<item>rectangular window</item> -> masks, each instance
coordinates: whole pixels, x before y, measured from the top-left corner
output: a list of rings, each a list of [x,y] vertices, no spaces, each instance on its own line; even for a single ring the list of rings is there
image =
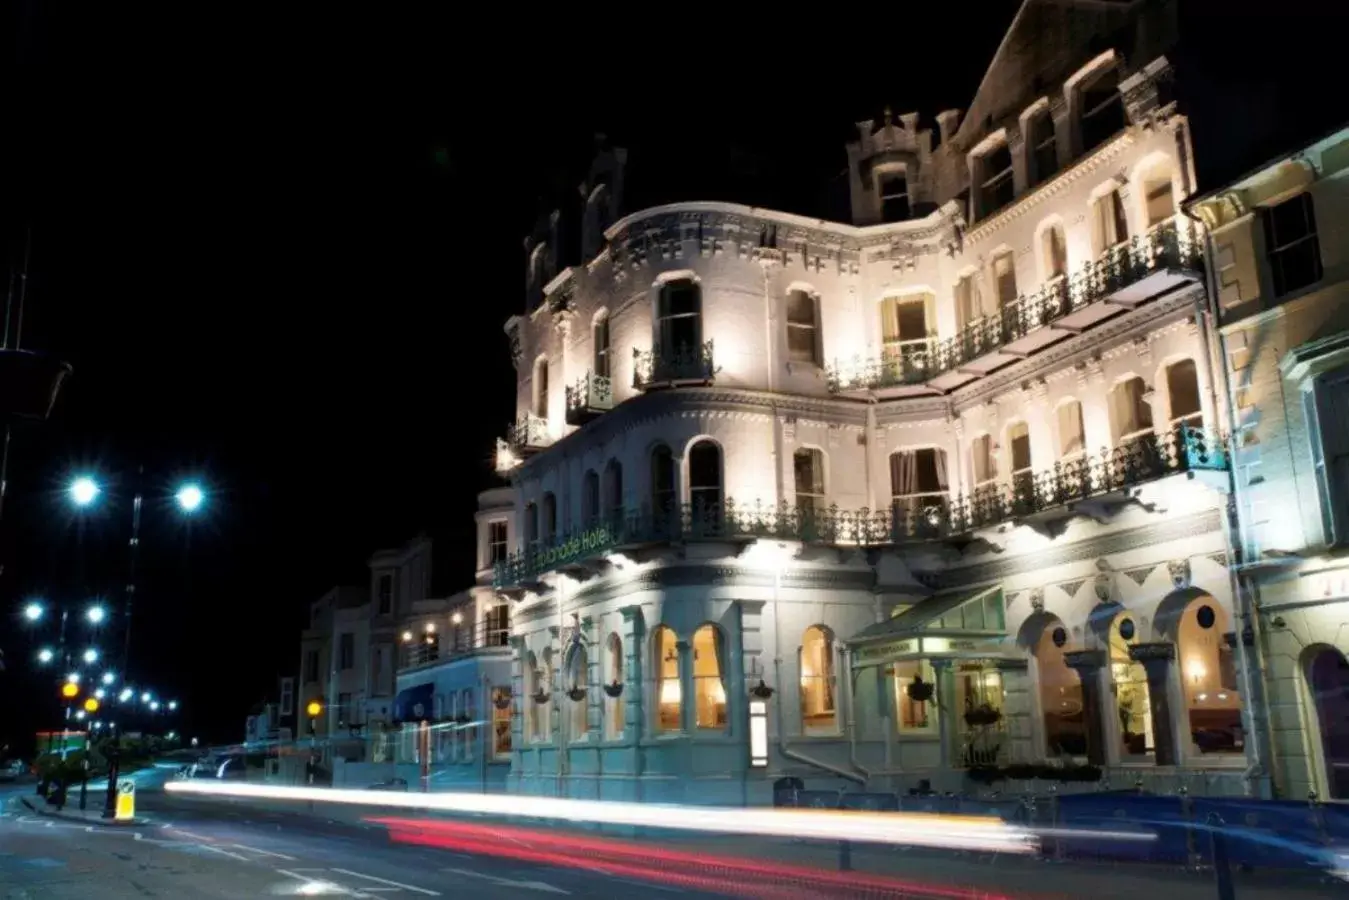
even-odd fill
[[[974,273],[967,273],[959,278],[955,287],[955,300],[958,322],[958,327],[962,329],[979,319],[982,315],[981,300],[978,289],[977,279]]]
[[[1014,254],[1010,251],[1004,251],[993,258],[993,275],[1000,307],[1005,307],[1014,303],[1018,296],[1016,280]]]
[[[294,713],[294,680],[288,677],[280,679],[279,715],[283,717],[289,716]]]
[[[1084,153],[1089,152],[1123,130],[1125,126],[1123,99],[1118,89],[1118,71],[1113,68],[1101,73],[1081,89],[1078,96],[1080,112],[1079,120]]]
[[[996,468],[995,459],[992,449],[992,439],[990,435],[984,434],[975,438],[971,445],[971,454],[972,472],[976,488],[996,480]]]
[[[319,681],[319,654],[317,650],[312,649],[305,652],[303,680],[306,683],[313,683]]]
[[[984,154],[980,161],[980,170],[982,178],[979,197],[980,201],[979,214],[981,218],[986,217],[1012,202],[1014,198],[1014,187],[1012,158],[1008,145],[1004,142],[996,148]]]
[[[338,694],[337,715],[337,721],[341,724],[352,724],[354,721],[352,703],[352,694],[344,692]]]
[[[1081,404],[1075,400],[1065,402],[1057,408],[1057,418],[1060,458],[1066,459],[1081,455],[1085,449],[1084,429]]]
[[[1324,537],[1326,544],[1343,545],[1349,542],[1349,370],[1342,369],[1317,376],[1310,390],[1304,393],[1304,410],[1321,515]]]
[[[339,669],[345,671],[354,667],[354,661],[355,653],[354,634],[349,632],[339,634]]]
[[[506,521],[496,521],[488,523],[488,565],[494,565],[505,560],[508,555],[508,530]]]
[[[486,646],[508,646],[510,633],[509,605],[499,604],[487,610],[485,617]]]
[[[798,362],[818,365],[820,361],[818,334],[818,299],[804,290],[793,290],[787,296],[786,315],[788,360]]]
[[[605,315],[594,322],[593,331],[594,358],[593,362],[594,374],[598,377],[607,378],[611,377],[611,369],[610,326],[609,317]]]
[[[702,344],[701,321],[701,296],[698,284],[690,280],[680,280],[666,283],[661,287],[658,303],[658,351],[665,356],[683,354],[691,356],[700,350]]]
[[[1030,143],[1032,155],[1033,175],[1036,184],[1042,183],[1054,175],[1058,168],[1056,135],[1053,119],[1049,111],[1045,110],[1034,117],[1031,123],[1030,134]]]
[[[1093,244],[1097,255],[1102,254],[1128,239],[1128,227],[1123,202],[1117,190],[1113,190],[1096,199],[1093,204]]]
[[[1263,210],[1263,222],[1267,251],[1275,297],[1280,297],[1320,281],[1323,273],[1312,196],[1305,192],[1286,201]]]
[[[1043,236],[1045,257],[1046,273],[1049,278],[1053,278],[1065,275],[1067,271],[1067,256],[1065,235],[1062,226],[1056,224],[1045,229]]]
[[[391,614],[393,609],[393,577],[391,573],[384,573],[379,576],[377,584],[377,592],[378,614],[383,615]]]
[[[887,298],[882,305],[882,332],[885,356],[893,358],[926,352],[929,335],[926,295]]]
[[[817,517],[825,512],[826,506],[822,451],[812,448],[800,448],[794,452],[793,456],[796,503],[799,513],[804,516],[808,515]]]
[[[911,207],[907,185],[907,177],[904,171],[883,173],[880,177],[880,184],[882,221],[887,223],[907,221],[911,215]]]
[[[930,663],[924,660],[909,660],[893,663],[894,684],[897,712],[896,722],[898,730],[902,733],[938,734],[938,709],[936,705],[936,679]]]

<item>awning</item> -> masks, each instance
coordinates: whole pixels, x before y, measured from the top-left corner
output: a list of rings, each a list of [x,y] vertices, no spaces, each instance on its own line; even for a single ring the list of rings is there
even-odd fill
[[[398,723],[408,721],[414,722],[431,719],[433,715],[434,684],[429,682],[402,690],[395,696],[393,715],[393,722]]]
[[[845,642],[853,649],[854,661],[870,663],[904,654],[925,654],[973,650],[983,643],[1006,638],[1004,594],[1000,586],[936,593],[886,621],[872,624]]]

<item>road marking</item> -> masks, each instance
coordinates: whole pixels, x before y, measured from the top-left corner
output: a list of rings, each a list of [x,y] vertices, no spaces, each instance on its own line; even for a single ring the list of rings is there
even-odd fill
[[[199,841],[210,842],[212,838],[202,835],[197,834],[178,828],[175,826],[168,826],[173,830],[188,837]]]
[[[295,870],[277,869],[275,871],[290,878],[309,884],[322,884],[325,893],[331,893],[335,891],[344,895],[368,899],[371,895],[348,889],[344,886],[328,880],[307,875],[300,873],[305,871],[314,872],[321,872],[325,870],[317,869]]]
[[[397,888],[408,890],[430,896],[440,896],[439,892],[361,873],[340,868],[332,868],[331,871],[354,877],[365,879]]]
[[[253,862],[248,857],[225,849],[207,844],[199,844],[198,846],[204,849],[224,855],[243,862]]]
[[[458,874],[482,879],[504,887],[532,890],[569,895],[571,892],[540,881],[520,881],[503,878],[469,870],[453,868],[448,868],[441,871],[452,872]]]
[[[289,855],[240,844],[232,844],[228,845],[234,848],[294,862],[297,858]]]

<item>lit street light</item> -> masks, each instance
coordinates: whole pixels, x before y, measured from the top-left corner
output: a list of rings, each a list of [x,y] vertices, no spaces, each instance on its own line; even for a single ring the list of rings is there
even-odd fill
[[[150,701],[149,707],[152,712],[157,712],[160,705],[158,701]]]
[[[101,680],[104,685],[111,685],[116,679],[115,673],[110,671],[103,673]]]
[[[82,709],[75,712],[75,718],[78,720],[83,720],[86,716],[86,712]]]
[[[151,702],[152,696],[149,692],[143,692],[140,698],[142,703],[147,703]]]
[[[93,648],[89,648],[84,651],[82,658],[86,664],[92,664],[98,661],[99,655],[98,649]]]
[[[170,701],[167,705],[169,711],[176,711],[178,705],[176,701]]]
[[[187,483],[176,492],[175,498],[181,510],[189,514],[197,511],[204,501],[204,494],[201,488],[195,483]]]
[[[72,500],[77,506],[84,507],[89,505],[95,501],[101,492],[99,485],[89,476],[80,476],[73,481],[70,487],[70,495]]]
[[[133,695],[133,690],[129,688],[125,688],[119,693],[118,698],[119,702],[125,703],[131,699]]]
[[[45,611],[43,605],[37,602],[29,602],[24,609],[24,615],[27,620],[31,622],[35,622],[41,619]]]
[[[106,618],[106,611],[101,605],[93,605],[87,610],[86,615],[89,622],[96,625],[103,623]]]
[[[55,655],[53,651],[49,648],[44,647],[38,652],[37,657],[40,663],[47,664],[53,660]]]
[[[66,677],[66,682],[70,684],[78,685],[80,681],[80,672],[69,672]]]

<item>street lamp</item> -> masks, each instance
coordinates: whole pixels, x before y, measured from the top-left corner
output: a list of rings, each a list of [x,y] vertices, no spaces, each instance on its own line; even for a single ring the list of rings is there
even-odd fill
[[[101,676],[101,680],[104,685],[111,685],[116,679],[115,673],[111,671],[107,671]]]
[[[98,649],[93,648],[87,648],[82,655],[83,661],[87,664],[92,664],[98,661],[99,655]]]
[[[125,703],[131,699],[133,695],[133,692],[131,688],[125,688],[119,693],[118,698],[119,702]]]
[[[157,712],[160,705],[158,701],[150,701],[149,707],[152,712]]]
[[[42,604],[37,602],[30,602],[24,608],[24,617],[30,622],[34,622],[38,621],[43,617],[45,610]]]
[[[167,707],[169,711],[176,711],[178,706],[177,701],[168,701]]]
[[[106,610],[100,605],[95,604],[86,610],[86,617],[91,624],[98,625],[103,623],[106,618]]]
[[[75,671],[67,673],[66,682],[74,685],[78,685],[80,681],[80,673]]]
[[[142,703],[147,703],[147,704],[151,702],[152,696],[150,692],[143,692],[140,698]]]
[[[105,699],[106,695],[106,690],[103,688],[97,688],[94,693],[95,698],[101,700]]]
[[[175,494],[175,500],[182,511],[189,514],[196,512],[204,502],[204,494],[200,486],[195,483],[189,482],[181,487]]]
[[[93,503],[101,493],[101,489],[95,480],[88,476],[80,476],[73,481],[69,489],[71,499],[78,507],[86,507]]]
[[[40,649],[37,655],[38,661],[43,664],[49,664],[54,658],[55,654],[52,649],[45,647]]]
[[[61,689],[62,696],[66,699],[72,699],[78,695],[79,690],[78,685],[73,682],[66,682]]]

